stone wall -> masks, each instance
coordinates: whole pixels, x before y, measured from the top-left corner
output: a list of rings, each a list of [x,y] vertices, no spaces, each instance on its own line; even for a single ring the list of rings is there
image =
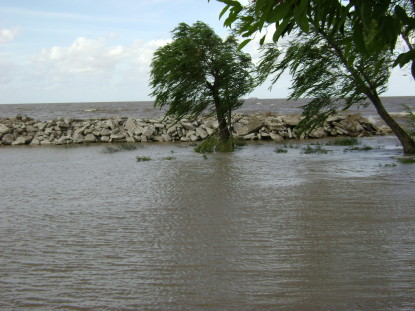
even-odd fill
[[[195,120],[183,119],[177,122],[173,118],[155,119],[136,119],[124,117],[101,119],[80,120],[68,118],[60,118],[50,121],[43,121],[35,120],[29,117],[15,116],[17,117],[0,119],[0,145],[22,145],[26,144],[38,145],[107,142],[141,142],[154,141],[159,142],[182,141],[186,142],[203,140],[217,129],[218,123],[213,117],[202,117]],[[247,140],[269,140],[280,141],[286,139],[298,139],[296,127],[301,119],[301,115],[285,115],[257,114],[249,115],[235,114],[232,118],[233,129],[235,137]],[[307,136],[301,138],[321,138],[331,136],[350,136],[359,137],[385,133],[385,129],[379,129],[358,114],[351,115],[338,115],[330,117],[323,126]]]

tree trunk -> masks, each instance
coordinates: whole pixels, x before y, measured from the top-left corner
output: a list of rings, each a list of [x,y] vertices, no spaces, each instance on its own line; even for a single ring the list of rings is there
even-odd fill
[[[223,113],[220,109],[216,108],[216,112],[219,125],[218,128],[219,132],[219,136],[222,141],[226,141],[230,139],[231,135],[229,131],[228,125],[226,119],[226,113]]]
[[[408,133],[404,130],[402,128],[389,114],[384,107],[379,97],[375,94],[376,95],[369,96],[369,98],[375,107],[377,111],[380,116],[390,128],[397,137],[401,143],[403,147],[404,154],[415,154],[415,142]]]
[[[226,141],[230,139],[231,135],[231,134],[229,130],[226,118],[227,110],[228,109],[225,109],[221,103],[220,99],[216,92],[214,88],[212,88],[212,92],[214,100],[215,108],[218,121],[219,125],[218,127],[219,133],[219,137],[222,141]]]

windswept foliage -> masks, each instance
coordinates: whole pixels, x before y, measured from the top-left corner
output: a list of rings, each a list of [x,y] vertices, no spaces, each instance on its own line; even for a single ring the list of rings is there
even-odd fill
[[[254,81],[251,75],[254,69],[250,56],[238,50],[238,41],[232,36],[223,41],[209,26],[202,22],[197,22],[191,26],[181,23],[173,32],[173,41],[157,50],[154,55],[151,66],[151,80],[150,85],[154,91],[150,94],[155,97],[155,106],[161,107],[168,106],[167,115],[175,115],[178,119],[186,115],[196,116],[208,109],[216,113],[219,124],[219,135],[223,140],[230,139],[229,121],[231,111],[241,106],[243,102],[240,98],[253,89]]]

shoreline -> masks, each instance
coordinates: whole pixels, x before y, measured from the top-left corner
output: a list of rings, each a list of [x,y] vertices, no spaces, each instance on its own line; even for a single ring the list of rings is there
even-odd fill
[[[58,118],[51,121],[41,121],[25,116],[18,116],[11,118],[0,118],[0,145],[61,145],[66,144],[136,142],[195,142],[204,140],[217,129],[218,123],[215,117],[200,117],[192,120],[185,118],[178,121],[171,117],[150,119],[146,118],[116,117],[89,119]],[[278,141],[313,138],[321,138],[342,136],[357,137],[365,137],[389,134],[391,129],[385,127],[378,127],[367,119],[358,114],[340,114],[329,117],[322,127],[318,128],[308,135],[298,137],[296,127],[302,118],[301,114],[288,114],[254,113],[250,114],[234,113],[232,117],[232,126],[234,138],[245,140],[265,140]]]

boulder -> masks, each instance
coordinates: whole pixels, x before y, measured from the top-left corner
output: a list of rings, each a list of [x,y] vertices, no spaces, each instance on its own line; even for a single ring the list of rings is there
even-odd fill
[[[10,128],[3,124],[0,124],[0,135],[2,134],[6,134],[10,132],[11,130]]]
[[[281,141],[285,139],[281,136],[275,133],[272,132],[268,134],[270,135],[270,136],[273,141]]]
[[[12,143],[15,139],[13,135],[11,134],[7,134],[3,136],[2,140],[3,144],[10,145],[8,144],[12,144]]]
[[[283,122],[289,126],[296,126],[300,123],[301,119],[301,115],[286,115],[282,117]]]
[[[87,134],[84,138],[84,142],[87,143],[92,143],[97,141],[97,139],[94,134],[91,133]]]
[[[204,129],[200,127],[199,127],[197,128],[196,129],[196,133],[200,138],[205,139],[209,135],[207,131]]]
[[[15,139],[17,140],[15,140],[10,144],[15,145],[22,145],[26,144],[26,138],[24,136],[20,136]]]

